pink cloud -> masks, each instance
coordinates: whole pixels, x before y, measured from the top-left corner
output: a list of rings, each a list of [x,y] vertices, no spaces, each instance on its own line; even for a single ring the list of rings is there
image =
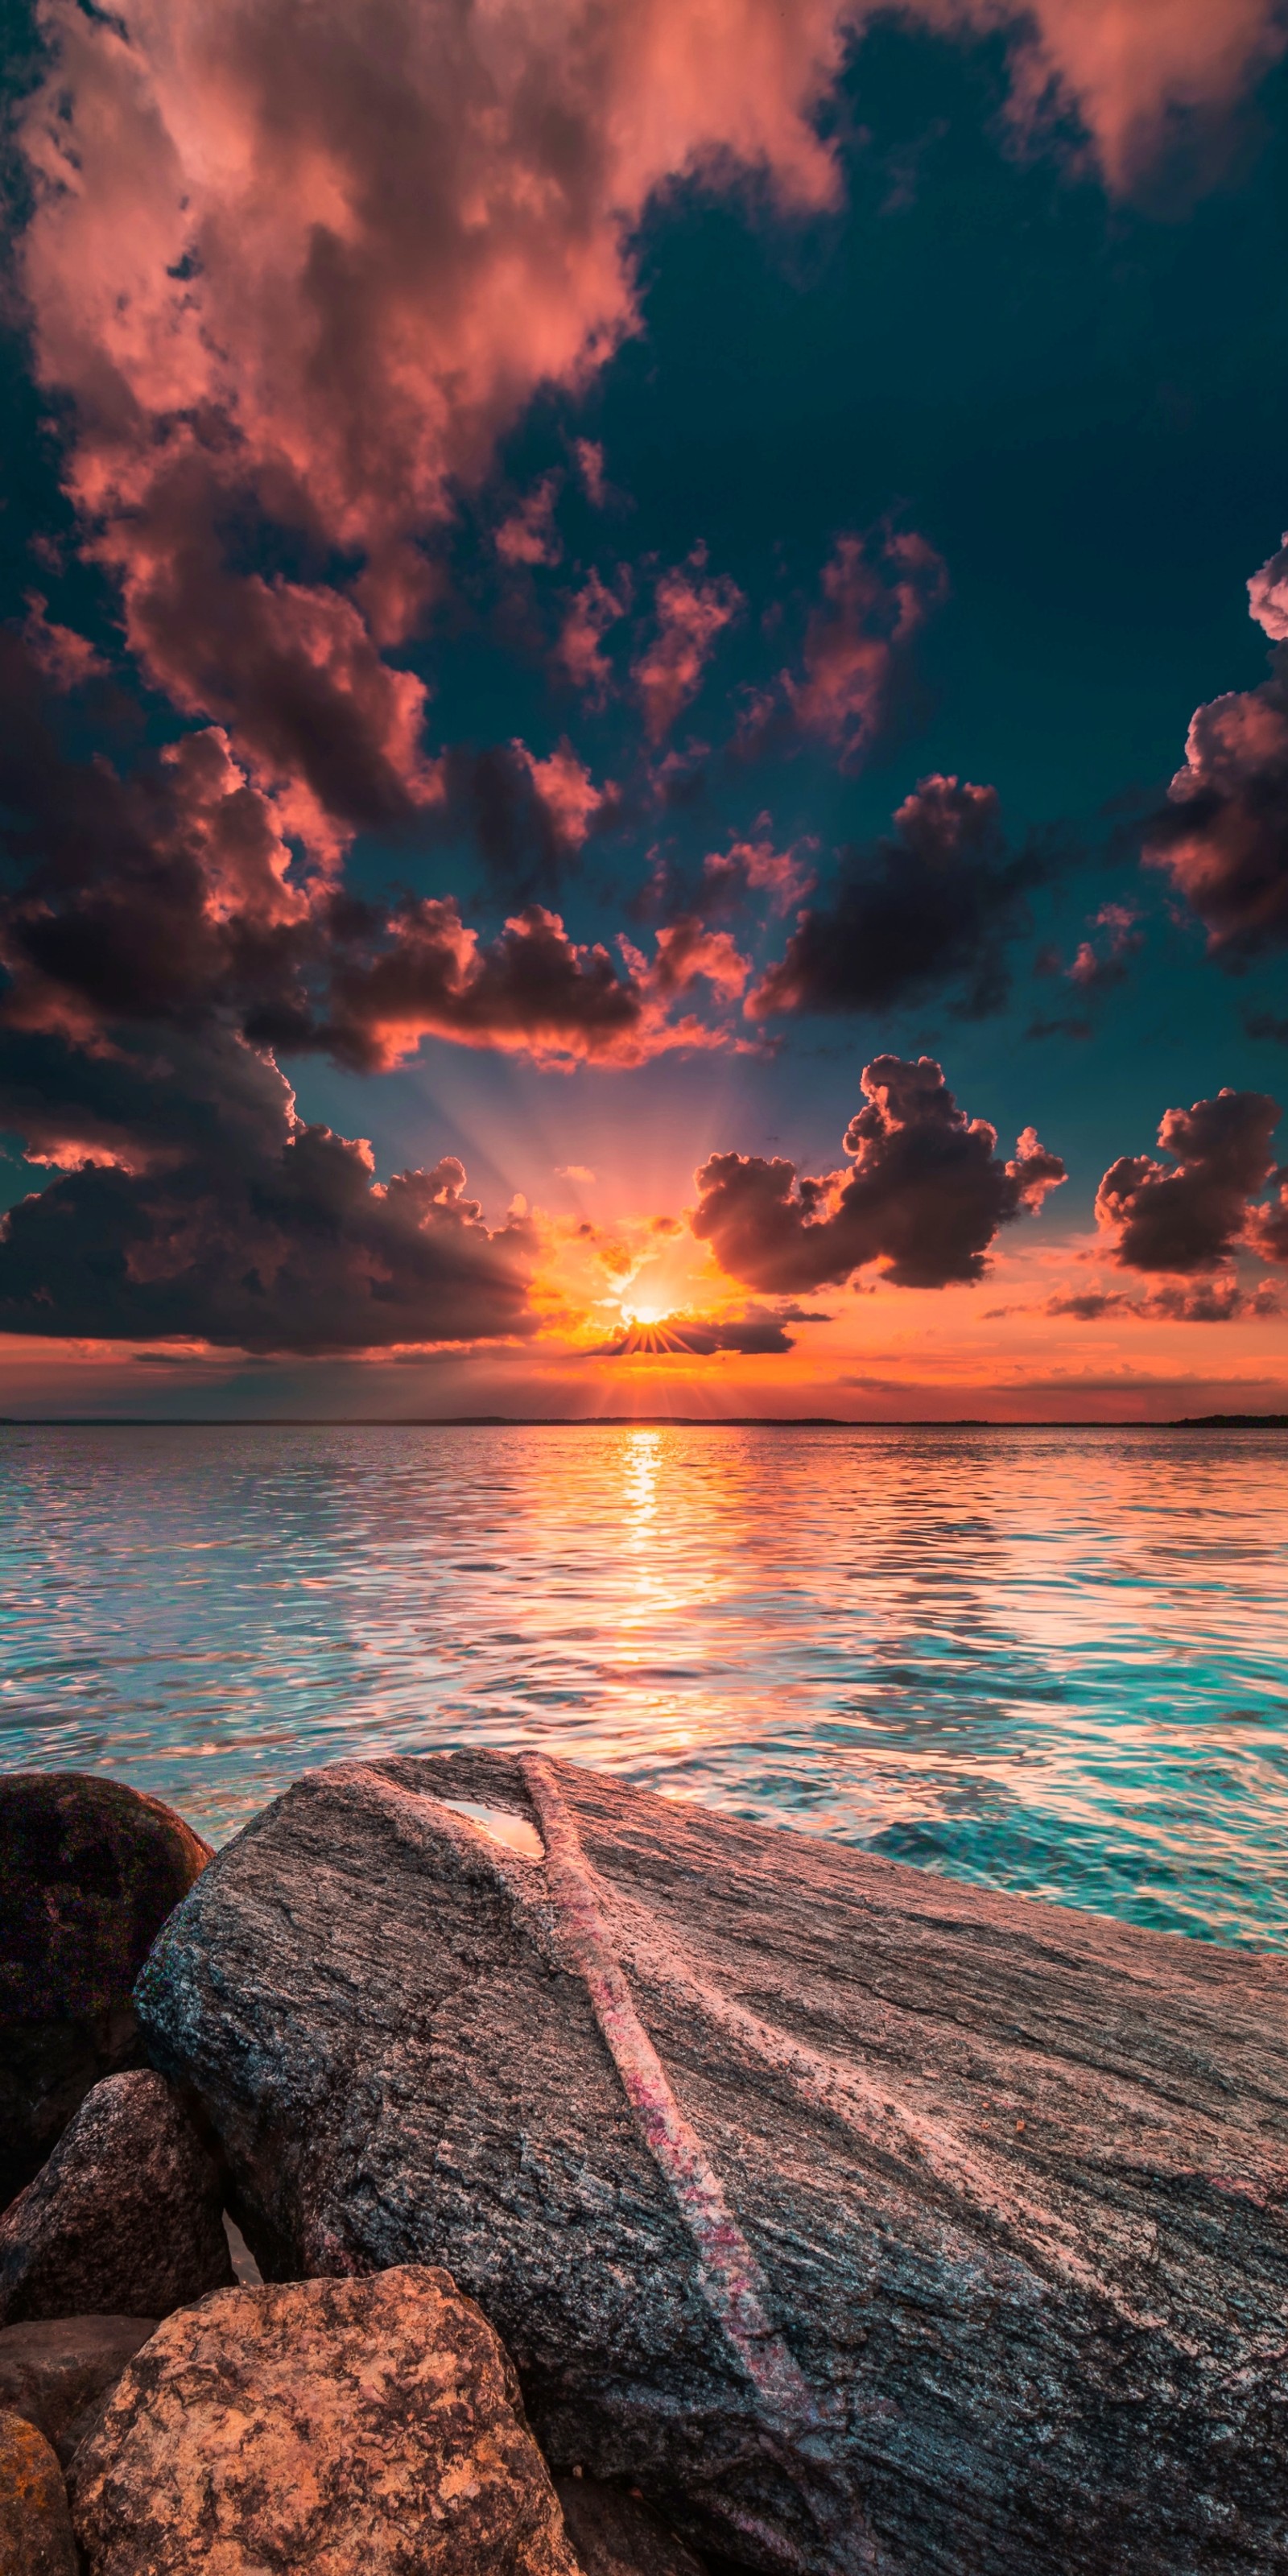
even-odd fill
[[[743,604],[741,593],[728,577],[704,578],[705,548],[697,547],[687,564],[659,578],[655,594],[657,634],[633,666],[632,675],[644,710],[646,730],[654,744],[660,741],[696,693],[717,638]]]
[[[604,801],[604,793],[595,787],[589,771],[565,740],[546,758],[538,761],[522,743],[515,743],[515,752],[526,765],[534,785],[554,825],[560,842],[568,849],[579,849],[584,843],[591,823]]]
[[[604,450],[600,443],[582,437],[573,442],[573,454],[589,501],[594,508],[603,509],[607,499]]]
[[[1250,578],[1247,584],[1251,616],[1275,643],[1288,641],[1288,532],[1284,533],[1279,549]]]
[[[812,839],[781,852],[774,848],[767,814],[757,819],[755,839],[734,839],[726,852],[709,854],[705,860],[703,874],[704,894],[712,901],[736,900],[749,889],[769,895],[771,911],[784,915],[805,899],[816,883],[816,871],[802,852],[812,853],[816,845]]]
[[[947,592],[946,568],[934,549],[916,532],[883,531],[868,539],[842,535],[821,577],[822,599],[811,613],[805,637],[803,677],[784,672],[781,681],[797,725],[832,742],[847,765],[863,757],[885,718],[891,678],[899,655]]]
[[[671,1018],[671,1003],[703,977],[720,998],[739,986],[740,961],[722,935],[675,941],[662,934],[652,964],[626,940],[619,941],[623,963],[619,968],[606,946],[571,940],[559,914],[535,903],[507,921],[498,937],[486,944],[463,923],[452,901],[424,900],[407,905],[368,955],[337,961],[331,977],[332,1017],[325,1036],[333,1054],[361,1070],[385,1069],[410,1056],[426,1035],[527,1056],[560,1069],[585,1061],[620,1068],[634,1067],[671,1050],[717,1048],[730,1043],[727,1031],[692,1017]]]
[[[1012,53],[1012,116],[1021,126],[1042,131],[1053,105],[1073,101],[1092,139],[1102,170],[1115,189],[1129,189],[1165,143],[1168,122],[1179,110],[1226,110],[1284,50],[1285,28],[1275,0],[1032,0],[1027,31]],[[918,13],[950,27],[989,27],[1021,16],[988,0],[918,0]]]
[[[661,993],[686,992],[699,977],[706,979],[720,1000],[733,1000],[743,993],[750,971],[750,961],[739,952],[729,933],[711,929],[691,915],[658,931],[655,981]]]
[[[180,708],[226,726],[237,758],[293,794],[298,825],[337,836],[409,808],[433,791],[418,749],[424,693],[381,659],[420,619],[437,576],[426,548],[540,387],[579,391],[639,321],[632,242],[652,193],[677,176],[758,171],[780,204],[809,209],[835,202],[836,165],[814,122],[867,0],[552,1],[541,10],[458,9],[441,0],[128,1],[126,15],[47,0],[50,73],[22,109],[22,136],[37,194],[22,256],[40,382],[71,405],[66,481],[91,549],[120,581],[129,647]],[[1052,81],[1081,108],[1112,183],[1126,183],[1176,108],[1228,104],[1285,41],[1272,0],[1039,0],[1022,16],[991,0],[914,0],[915,14],[953,32],[1013,26],[1014,112],[1037,119]],[[791,696],[799,720],[855,755],[876,719],[889,652],[927,611],[943,573],[920,538],[890,541],[891,624],[842,543]],[[659,740],[693,692],[731,594],[677,573],[639,676],[649,730]],[[346,558],[345,585],[248,578],[228,555],[224,530],[265,517],[314,555]],[[597,637],[585,620],[563,652],[580,685],[606,685]],[[549,560],[550,535],[523,512],[503,543]],[[579,442],[578,465],[592,500],[604,487],[595,442]]]
[[[612,666],[600,646],[609,627],[621,619],[630,603],[631,589],[628,573],[620,571],[615,589],[605,584],[596,570],[592,570],[583,586],[570,600],[556,648],[555,660],[567,677],[594,705],[602,705],[612,684]]]
[[[1124,980],[1128,971],[1126,960],[1143,946],[1143,936],[1135,926],[1137,915],[1128,907],[1110,901],[1101,907],[1092,920],[1091,928],[1106,930],[1109,935],[1104,947],[1098,950],[1090,939],[1081,941],[1067,972],[1068,979],[1084,991],[1099,991]]]
[[[495,540],[497,552],[504,562],[513,565],[551,565],[558,562],[563,548],[553,519],[560,478],[555,473],[547,473],[498,529]]]
[[[829,0],[722,0],[699,12],[666,0],[609,12],[582,0],[504,17],[405,0],[270,0],[213,11],[193,0],[134,0],[128,22],[52,0],[45,19],[58,59],[23,119],[39,200],[23,251],[40,380],[74,405],[68,488],[124,590],[129,645],[180,705],[220,719],[258,761],[265,727],[300,765],[306,729],[288,719],[291,690],[303,686],[324,737],[335,719],[369,736],[360,757],[410,788],[406,690],[378,688],[378,646],[398,639],[419,614],[430,578],[419,542],[451,513],[453,489],[487,473],[497,440],[543,383],[578,387],[637,323],[630,233],[655,186],[684,171],[740,163],[763,171],[780,202],[819,207],[834,196],[835,168],[810,119],[840,60],[843,32]],[[225,560],[218,531],[229,517],[259,512],[356,562],[361,609],[332,592],[247,583]]]
[[[105,675],[110,667],[88,640],[72,629],[48,619],[46,600],[38,594],[31,594],[27,600],[28,614],[23,627],[24,636],[36,664],[53,686],[61,691],[70,691],[92,678]]]

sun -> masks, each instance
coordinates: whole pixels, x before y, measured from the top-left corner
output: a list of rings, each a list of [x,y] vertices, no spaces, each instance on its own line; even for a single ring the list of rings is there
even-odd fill
[[[630,1307],[622,1306],[623,1321],[628,1325],[652,1325],[659,1321],[668,1309],[662,1304],[652,1301],[632,1302]]]

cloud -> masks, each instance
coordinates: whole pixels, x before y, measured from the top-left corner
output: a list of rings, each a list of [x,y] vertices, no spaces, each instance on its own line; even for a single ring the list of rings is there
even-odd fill
[[[607,585],[593,568],[579,592],[571,596],[555,649],[555,664],[593,706],[602,706],[612,684],[612,665],[600,648],[607,629],[622,618],[630,604],[632,592],[628,573],[620,569],[615,588]]]
[[[1089,1291],[1049,1298],[1040,1311],[1049,1316],[1097,1322],[1107,1316],[1129,1316],[1138,1320],[1188,1322],[1225,1322],[1242,1319],[1272,1319],[1284,1312],[1280,1294],[1270,1281],[1263,1281],[1253,1290],[1244,1289],[1233,1276],[1195,1281],[1192,1285],[1170,1284],[1143,1298],[1132,1298],[1124,1292]]]
[[[591,1185],[597,1180],[597,1174],[592,1168],[578,1164],[570,1164],[556,1167],[556,1175],[579,1185]]]
[[[1288,539],[1283,545],[1248,581],[1250,612],[1275,644],[1270,678],[1251,690],[1226,693],[1196,709],[1187,734],[1185,763],[1172,779],[1166,805],[1148,824],[1142,854],[1145,864],[1163,870],[1206,928],[1209,954],[1235,968],[1288,941]]]
[[[405,897],[391,906],[358,899],[299,867],[275,801],[252,785],[218,727],[188,735],[123,779],[104,763],[67,759],[43,720],[29,660],[12,637],[0,657],[13,719],[0,746],[0,806],[7,813],[15,882],[0,900],[0,956],[10,979],[1,1010],[8,1024],[108,1046],[116,1025],[234,1026],[255,1045],[329,1051],[340,1063],[367,1070],[396,1063],[429,1034],[562,1063],[636,1064],[668,1049],[728,1043],[728,1036],[672,1006],[701,982],[721,1001],[740,991],[746,970],[728,936],[691,919],[660,934],[652,961],[624,943],[617,962],[605,947],[572,941],[559,915],[536,902],[522,907],[490,941],[465,923],[454,900]],[[455,754],[445,766],[444,812],[469,811],[480,847],[500,875],[517,875],[526,849],[551,869],[592,819],[588,776],[565,749],[538,763],[519,746],[491,759]]]
[[[729,1275],[761,1290],[788,1294],[844,1281],[856,1270],[879,1259],[894,1284],[929,1288],[982,1277],[989,1245],[1001,1225],[1040,1207],[1045,1194],[1065,1178],[1064,1163],[1041,1147],[1032,1129],[1025,1130],[1010,1163],[996,1159],[996,1129],[959,1111],[938,1064],[925,1056],[913,1063],[883,1055],[867,1067],[861,1077],[866,1103],[849,1124],[844,1141],[852,1169],[798,1180],[793,1163],[730,1153],[713,1155],[695,1175],[699,1199],[690,1224]]]
[[[288,1085],[274,1066],[236,1039],[212,1035],[199,1043],[174,1033],[118,1043],[106,1063],[44,1038],[0,1037],[0,1124],[25,1130],[34,1091],[38,1134],[60,1124],[82,1135],[88,1160],[14,1206],[0,1222],[0,1332],[134,1340],[199,1339],[253,1351],[316,1351],[521,1337],[535,1330],[527,1295],[537,1247],[531,1225],[513,1215],[500,1230],[489,1231],[454,1158],[377,1183],[370,1146],[299,1119]]]
[[[727,851],[707,854],[703,864],[702,886],[704,910],[710,911],[744,902],[751,890],[768,896],[771,911],[782,916],[804,901],[816,882],[816,871],[812,863],[816,844],[811,838],[781,852],[774,848],[769,817],[767,813],[757,818],[754,839],[733,839]]]
[[[1099,952],[1090,940],[1082,940],[1066,972],[1069,979],[1083,992],[1096,994],[1124,982],[1128,972],[1127,960],[1143,946],[1143,934],[1135,927],[1137,916],[1131,908],[1111,901],[1103,905],[1092,918],[1092,929],[1107,929],[1109,936],[1106,947]]]
[[[1233,108],[1247,88],[1284,50],[1286,29],[1274,0],[1163,0],[1035,0],[1024,30],[1013,39],[1011,116],[1035,137],[1049,128],[1051,113],[1073,102],[1111,187],[1127,191],[1144,178],[1175,136],[1189,134],[1197,114],[1216,118]],[[951,29],[995,26],[998,16],[987,0],[921,0],[920,14]]]
[[[549,820],[557,844],[562,850],[577,851],[584,843],[594,819],[599,815],[611,793],[595,788],[589,771],[565,738],[548,757],[539,760],[520,742],[513,743],[513,753],[526,769]]]
[[[709,928],[699,917],[691,914],[661,928],[657,934],[657,952],[654,979],[658,990],[667,996],[689,990],[698,978],[705,978],[721,1000],[733,1000],[743,992],[750,972],[750,961],[739,952],[729,932]]]
[[[1112,1257],[1120,1266],[1144,1272],[1196,1273],[1227,1259],[1239,1244],[1253,1244],[1271,1259],[1288,1259],[1288,1237],[1282,1250],[1267,1248],[1277,1243],[1278,1212],[1254,1210],[1252,1203],[1273,1172],[1270,1140],[1280,1116],[1279,1104],[1268,1095],[1225,1088],[1214,1098],[1165,1112],[1158,1131],[1158,1144],[1172,1159],[1167,1165],[1148,1155],[1122,1157],[1104,1174],[1095,1200],[1098,1223],[1115,1237]]]
[[[783,1328],[787,1321],[827,1320],[791,1310],[776,1315],[754,1306],[740,1316],[714,1319],[677,1314],[649,1323],[631,1322],[617,1336],[585,1353],[585,1357],[616,1358],[706,1356],[733,1354],[744,1356],[771,1356],[785,1354],[795,1346],[792,1337]]]
[[[433,552],[461,494],[483,485],[502,439],[542,387],[577,395],[640,322],[634,246],[653,194],[694,172],[726,188],[751,171],[780,208],[813,211],[837,202],[837,168],[816,116],[870,10],[866,0],[555,1],[538,11],[463,10],[442,0],[263,0],[212,10],[197,0],[130,0],[126,15],[47,0],[48,75],[19,113],[35,204],[21,251],[39,381],[69,422],[67,481],[87,550],[119,584],[129,648],[185,715],[220,723],[255,782],[293,798],[294,828],[334,837],[398,822],[433,794],[421,754],[424,685],[384,656],[417,629],[439,578]],[[1008,21],[1014,114],[1034,133],[1049,123],[1052,87],[1085,118],[1112,184],[1127,185],[1177,113],[1228,105],[1284,45],[1272,0],[1038,0]],[[892,657],[942,589],[942,568],[922,538],[841,539],[796,673],[782,683],[796,722],[858,758],[879,721]],[[710,641],[697,610],[663,604],[664,626],[642,667],[647,722],[658,740],[690,695]],[[915,15],[957,37],[994,33],[995,0],[916,0]],[[501,539],[515,560],[550,560],[552,539],[535,495]],[[588,496],[603,498],[602,457],[592,440],[573,447]],[[293,571],[247,569],[260,556]]]
[[[862,536],[841,535],[821,576],[822,597],[811,612],[806,629],[801,672],[782,671],[775,688],[751,701],[742,729],[743,748],[749,752],[769,746],[787,729],[817,735],[832,745],[844,767],[856,767],[868,753],[888,718],[892,684],[913,638],[947,592],[946,566],[919,534],[883,526]]]
[[[806,1010],[856,1012],[888,1009],[931,990],[958,987],[962,1012],[973,1017],[1001,1006],[1008,986],[1003,943],[1023,925],[1025,894],[1045,871],[1034,849],[1010,853],[999,824],[997,791],[949,777],[925,777],[895,813],[893,837],[843,855],[839,882],[830,903],[803,910],[782,958],[770,967],[747,1001],[751,1017]]]
[[[425,1035],[444,1037],[465,1045],[526,1053],[542,1064],[567,1066],[583,1060],[618,1067],[632,1067],[675,1048],[707,1048],[724,1043],[719,1032],[690,1016],[676,1022],[668,1016],[672,1001],[704,977],[720,995],[728,992],[731,969],[723,936],[696,940],[678,961],[661,933],[653,964],[624,942],[621,968],[602,944],[579,944],[570,938],[559,915],[535,903],[510,919],[489,943],[464,924],[452,900],[409,899],[367,946],[335,961],[329,982],[329,1018],[317,1026],[313,1039],[356,1070],[386,1069],[412,1053]]]
[[[686,565],[660,577],[655,592],[656,635],[632,666],[632,676],[644,713],[646,730],[651,741],[658,744],[696,694],[718,637],[743,604],[741,593],[728,577],[704,578],[705,548],[697,547]]]
[[[511,565],[552,565],[560,560],[561,544],[554,522],[554,511],[561,479],[557,473],[551,472],[543,476],[519,505],[498,527],[495,538],[496,550],[503,561]]]
[[[599,509],[605,508],[608,496],[605,474],[605,459],[602,444],[585,438],[579,438],[573,441],[573,453],[586,495],[592,507]]]
[[[1251,616],[1274,642],[1288,641],[1288,532],[1284,533],[1280,548],[1250,577],[1247,585]]]
[[[24,638],[35,663],[55,688],[68,692],[109,671],[110,665],[82,635],[64,625],[48,620],[46,598],[34,593],[27,598],[28,615],[23,628]]]
[[[1250,691],[1228,693],[1197,709],[1187,735],[1185,763],[1171,782],[1167,805],[1151,820],[1142,849],[1145,864],[1165,872],[1206,929],[1209,954],[1235,967],[1288,941],[1288,648],[1278,649],[1272,678]]]
[[[23,255],[40,382],[72,405],[68,482],[92,551],[120,581],[130,647],[179,707],[227,724],[238,756],[296,775],[346,829],[414,796],[420,684],[383,668],[380,650],[415,627],[434,579],[422,545],[490,470],[497,442],[543,384],[577,390],[637,323],[631,235],[654,188],[692,169],[761,171],[780,204],[816,209],[835,197],[835,168],[811,118],[842,57],[844,28],[827,0],[724,0],[698,14],[663,1],[639,11],[565,0],[537,13],[462,12],[440,0],[273,0],[211,12],[194,0],[133,0],[127,20],[52,0],[44,18],[54,56],[47,83],[25,105],[22,134],[38,193]],[[297,581],[244,572],[244,532],[269,522],[321,566],[343,558],[343,575]]]

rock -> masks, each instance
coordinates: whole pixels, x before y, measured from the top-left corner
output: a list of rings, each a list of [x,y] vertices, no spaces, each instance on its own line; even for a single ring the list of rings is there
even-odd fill
[[[0,2412],[0,2576],[78,2576],[78,2563],[64,2479],[57,2457],[42,2433],[18,2413]]]
[[[487,2321],[441,2269],[408,2266],[365,2280],[321,2280],[224,2292],[168,2319],[126,2369],[96,2431],[78,2454],[72,2472],[73,2520],[90,2576],[289,2576],[316,2567],[329,2576],[578,2576],[548,2473],[524,2420],[513,2366]]]
[[[96,2314],[158,2317],[233,2280],[218,2174],[181,2106],[161,2076],[144,2068],[108,2077],[90,2091],[46,2165],[0,2218],[0,2323]]]
[[[701,2563],[662,2523],[637,2494],[633,2495],[612,2484],[584,2477],[556,2478],[555,2485],[568,2535],[584,2576],[705,2576]]]
[[[103,2403],[133,2355],[154,2333],[157,2319],[94,2314],[54,2320],[33,2321],[0,2329],[0,2408],[22,2416],[46,2437],[65,2469],[79,2443],[101,2412]]]
[[[163,1803],[110,1780],[78,1774],[19,1773],[0,1778],[0,2208],[35,2175],[90,2086],[109,2073],[140,2060],[131,1989],[156,1932],[210,1857],[209,1847]]]
[[[444,2261],[514,2354],[534,2430],[552,2464],[634,2484],[686,2541],[754,2568],[970,2576],[1283,2576],[1288,2567],[1288,2449],[1283,2436],[1288,2168],[1288,1960],[1219,1948],[948,1881],[804,1834],[760,1829],[566,1766],[464,1753],[328,1769],[303,1779],[216,1857],[164,1931],[136,1991],[151,2054],[199,2094],[234,2179],[237,2216],[266,2274],[360,2273],[419,2258]],[[542,1830],[545,1862],[520,1858],[439,1801],[446,1797],[524,1812]]]

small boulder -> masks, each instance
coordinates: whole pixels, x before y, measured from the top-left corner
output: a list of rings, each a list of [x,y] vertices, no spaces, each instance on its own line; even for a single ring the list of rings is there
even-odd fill
[[[579,2576],[549,2474],[526,2425],[512,2363],[484,2316],[441,2269],[413,2265],[362,2279],[321,2279],[227,2291],[166,2320],[126,2370],[71,2473],[74,2524],[89,2576],[236,2576],[324,2567],[328,2576]]]
[[[91,2427],[128,2362],[154,2332],[157,2320],[127,2316],[86,2315],[55,2320],[32,2321],[0,2329],[0,2409],[22,2416],[45,2436],[66,2469],[78,2444]]]
[[[18,2413],[0,2412],[0,2576],[78,2576],[77,2557],[63,2473],[54,2452],[42,2433]]]
[[[0,2324],[98,2313],[158,2318],[233,2279],[216,2169],[171,2088],[152,2070],[140,2069],[106,2078],[89,2093],[45,2166],[0,2218]]]
[[[568,2534],[584,2576],[704,2576],[703,2563],[664,2524],[636,2491],[628,2491],[609,2482],[587,2477],[559,2477],[554,2481]]]
[[[0,1778],[0,2208],[37,2173],[86,2092],[104,2075],[141,2061],[130,1988],[161,1926],[212,1856],[206,1843],[162,1802],[113,1781],[88,1775],[28,1772]]]

